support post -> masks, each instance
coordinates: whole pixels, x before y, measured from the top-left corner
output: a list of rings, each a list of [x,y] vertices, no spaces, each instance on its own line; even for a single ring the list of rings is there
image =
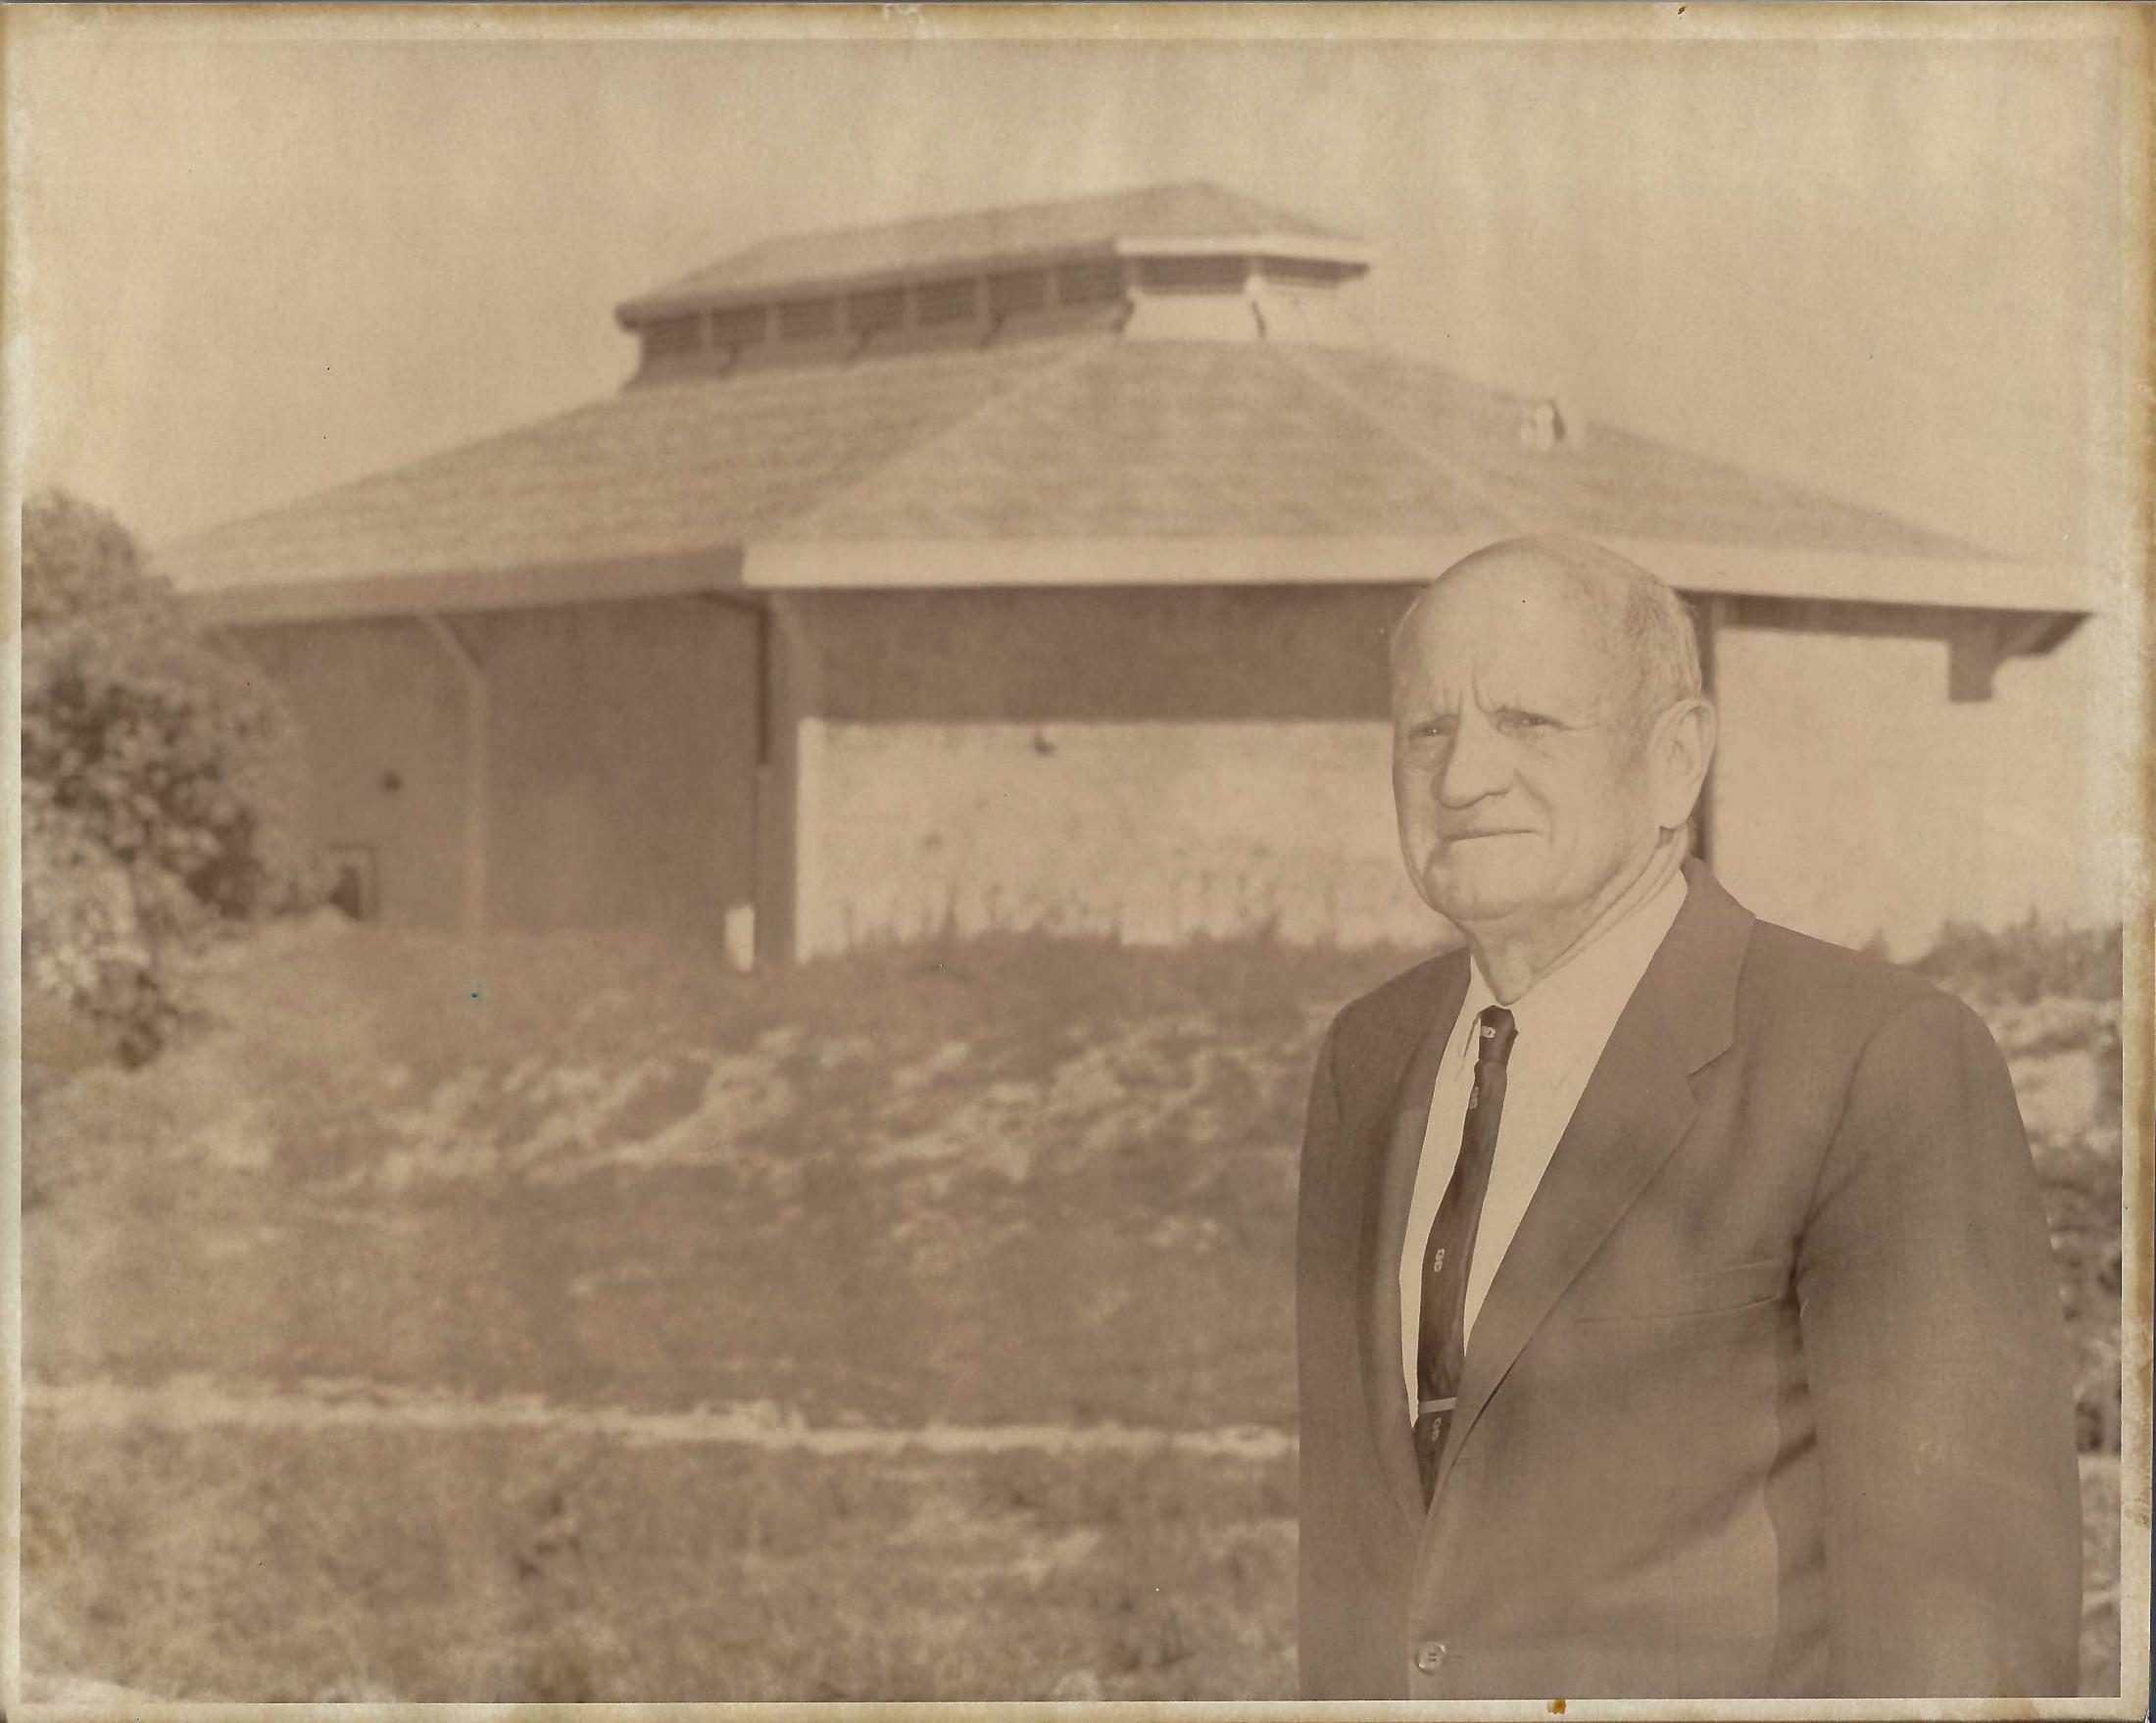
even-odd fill
[[[1721,630],[1728,619],[1732,602],[1725,594],[1710,593],[1693,596],[1691,603],[1704,696],[1719,709],[1717,694],[1718,647]],[[1713,864],[1715,823],[1714,818],[1715,763],[1711,761],[1694,809],[1692,852],[1708,867]]]
[[[1944,625],[1948,652],[1948,699],[1953,704],[1972,704],[1987,701],[1991,696],[1994,676],[2002,655],[2001,631],[1995,618],[1978,612],[1956,615]]]
[[[466,829],[460,928],[466,936],[482,932],[487,924],[489,812],[491,777],[491,690],[481,664],[458,632],[438,613],[419,613],[419,619],[458,670],[465,687],[466,729],[464,801]]]
[[[1984,702],[1992,698],[1994,678],[2000,665],[2009,658],[2050,650],[2071,632],[2077,619],[2048,613],[2019,614],[1991,612],[1966,612],[1953,615],[1944,625],[1949,666],[1949,701],[1959,704]]]
[[[725,654],[726,628],[739,621],[751,629],[753,676],[748,792],[752,876],[746,905],[731,896],[739,882],[726,877],[719,925],[720,948],[729,966],[746,971],[784,960],[787,921],[771,879],[779,825],[787,815],[776,750],[778,729],[775,630],[771,602],[732,587],[714,586],[698,591],[696,597],[728,619],[713,638],[719,643],[712,666],[713,688],[729,689],[736,673]],[[727,841],[727,833],[713,832],[714,859]]]
[[[820,891],[816,868],[817,779],[821,757],[815,650],[808,619],[788,595],[773,595],[761,632],[763,741],[758,771],[758,824],[759,846],[757,939],[759,962],[783,964],[811,954],[817,947],[816,913]]]

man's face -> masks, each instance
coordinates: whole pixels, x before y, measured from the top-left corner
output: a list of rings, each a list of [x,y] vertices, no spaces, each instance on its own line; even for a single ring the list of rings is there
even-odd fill
[[[1659,837],[1647,752],[1633,716],[1621,648],[1596,626],[1597,611],[1565,580],[1533,567],[1464,568],[1441,581],[1404,622],[1393,662],[1394,785],[1402,854],[1420,894],[1430,906],[1461,927],[1552,917],[1594,905],[1605,888],[1645,858]]]

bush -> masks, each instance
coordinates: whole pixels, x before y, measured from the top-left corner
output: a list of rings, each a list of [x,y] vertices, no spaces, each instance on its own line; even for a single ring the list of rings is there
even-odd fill
[[[2051,995],[2099,1003],[2121,999],[2123,947],[2121,926],[2085,928],[2060,924],[2032,912],[2020,921],[1997,931],[1955,919],[1944,924],[1930,951],[1909,965],[1918,973],[1963,994],[2025,1006]]]
[[[24,983],[32,1009],[88,1019],[130,1063],[154,1055],[180,1016],[169,957],[234,925],[318,900],[323,882],[304,834],[304,765],[295,722],[258,670],[194,628],[170,585],[148,568],[132,539],[112,516],[62,493],[42,492],[23,508]]]

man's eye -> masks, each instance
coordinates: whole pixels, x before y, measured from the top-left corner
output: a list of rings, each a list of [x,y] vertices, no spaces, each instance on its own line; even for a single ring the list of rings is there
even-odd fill
[[[1449,716],[1443,716],[1425,720],[1413,726],[1409,733],[1412,738],[1418,740],[1445,739],[1452,735],[1456,727],[1456,719]]]
[[[1497,720],[1499,727],[1513,734],[1539,735],[1551,732],[1559,727],[1555,719],[1540,714],[1516,711],[1499,714]]]

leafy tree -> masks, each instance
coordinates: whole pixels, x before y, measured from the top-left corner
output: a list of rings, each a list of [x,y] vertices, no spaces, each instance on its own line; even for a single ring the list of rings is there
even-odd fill
[[[319,899],[320,872],[304,835],[304,766],[297,727],[269,680],[245,659],[195,629],[170,584],[149,567],[128,532],[109,514],[59,491],[33,496],[23,509],[24,978],[30,1000],[68,1008],[102,1026],[130,1063],[152,1056],[181,1015],[169,958],[226,929]]]

